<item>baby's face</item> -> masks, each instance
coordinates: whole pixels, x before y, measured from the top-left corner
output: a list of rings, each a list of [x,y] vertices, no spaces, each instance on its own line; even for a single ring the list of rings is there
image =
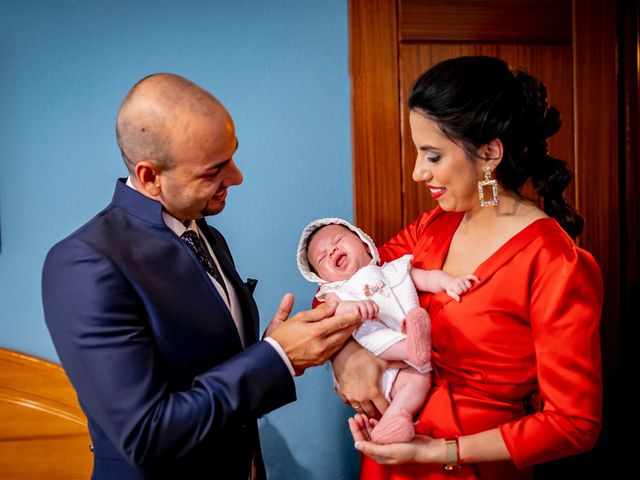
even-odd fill
[[[354,233],[343,225],[328,225],[319,229],[312,238],[308,248],[308,261],[321,279],[330,282],[345,280],[351,277],[356,271],[370,263],[371,257],[368,246]]]

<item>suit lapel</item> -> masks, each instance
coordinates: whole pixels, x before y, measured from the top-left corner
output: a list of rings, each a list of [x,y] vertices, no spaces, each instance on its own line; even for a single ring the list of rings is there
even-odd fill
[[[238,298],[242,311],[242,326],[247,344],[248,345],[255,343],[258,337],[259,317],[256,305],[252,294],[239,276],[231,258],[227,247],[222,241],[218,240],[209,227],[204,221],[198,221],[199,226],[201,231],[205,236],[211,247],[225,275],[232,285]]]

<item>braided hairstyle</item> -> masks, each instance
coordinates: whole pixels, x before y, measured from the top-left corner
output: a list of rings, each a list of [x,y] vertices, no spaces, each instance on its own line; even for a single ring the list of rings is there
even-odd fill
[[[550,217],[555,218],[566,232],[574,238],[580,234],[585,221],[564,198],[563,193],[573,176],[567,163],[549,155],[547,138],[557,133],[561,125],[560,112],[554,107],[548,105],[546,88],[542,82],[523,71],[513,71],[504,60],[485,56],[465,56],[442,61],[423,74],[414,84],[409,99],[409,108],[423,114],[437,123],[442,131],[452,140],[460,144],[470,158],[477,158],[477,148],[495,139],[500,139],[503,144],[503,157],[494,174],[502,186],[519,194],[520,190],[528,179],[543,199],[543,209]]]

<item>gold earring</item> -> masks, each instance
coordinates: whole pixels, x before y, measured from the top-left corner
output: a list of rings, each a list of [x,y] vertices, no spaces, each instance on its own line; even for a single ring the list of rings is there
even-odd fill
[[[484,173],[484,180],[478,182],[478,188],[480,204],[483,207],[495,206],[499,204],[498,197],[499,193],[497,185],[497,181],[491,177],[491,167],[486,165],[483,169]],[[485,187],[491,187],[492,199],[485,201]]]

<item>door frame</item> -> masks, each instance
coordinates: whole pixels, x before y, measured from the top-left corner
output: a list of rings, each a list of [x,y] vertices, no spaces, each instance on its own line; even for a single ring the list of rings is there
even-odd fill
[[[621,21],[620,6],[628,2],[603,2],[599,0],[572,0],[572,35],[574,80],[575,203],[587,222],[579,241],[581,246],[592,253],[602,268],[605,287],[605,296],[601,328],[603,360],[604,401],[603,431],[589,463],[595,465],[620,455],[618,442],[625,402],[622,389],[624,373],[622,358],[630,357],[631,340],[623,343],[623,332],[628,332],[630,323],[638,321],[629,317],[632,311],[639,312],[638,301],[629,289],[638,286],[638,253],[633,254],[634,265],[623,269],[621,256],[640,251],[637,206],[621,207],[638,199],[637,139],[638,117],[638,80],[636,63],[634,88],[633,68],[626,68],[627,76],[631,77],[622,93],[635,92],[631,134],[622,118],[617,74],[625,57],[618,54]],[[371,235],[377,243],[383,243],[403,227],[401,112],[399,106],[399,47],[401,36],[399,32],[400,0],[349,0],[350,64],[352,99],[353,167],[354,215],[356,223]],[[633,30],[627,42],[627,62],[637,57],[638,39],[638,5],[632,1],[637,22],[622,27]],[[631,186],[621,175],[635,174],[636,181]],[[629,237],[623,228],[632,228]],[[627,144],[619,151],[619,141]]]

